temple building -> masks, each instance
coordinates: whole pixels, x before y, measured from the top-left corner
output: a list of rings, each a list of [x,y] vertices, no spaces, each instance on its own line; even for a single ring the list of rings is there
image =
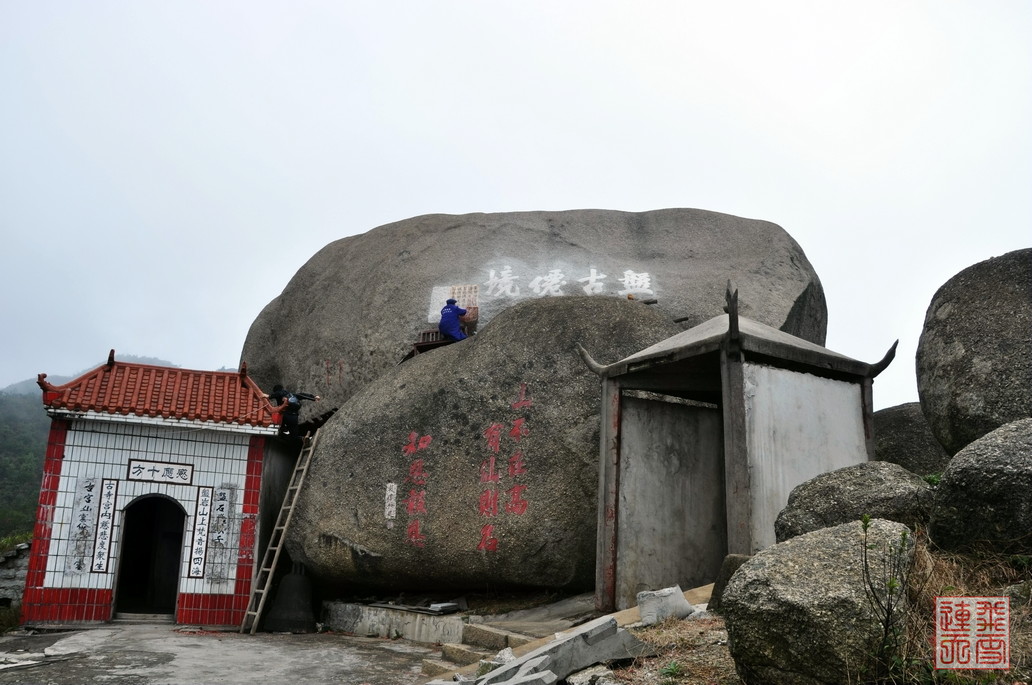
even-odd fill
[[[236,625],[241,622],[249,597],[255,564],[268,540],[297,451],[288,441],[277,438],[279,415],[247,373],[245,363],[239,372],[199,371],[115,361],[113,349],[107,363],[59,387],[38,376],[45,406],[52,419],[34,537],[22,607],[22,622],[31,625],[106,622],[120,614],[163,614],[180,624]]]

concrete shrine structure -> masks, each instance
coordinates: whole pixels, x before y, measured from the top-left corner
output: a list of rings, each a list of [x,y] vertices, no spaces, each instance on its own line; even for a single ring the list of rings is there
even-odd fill
[[[726,553],[753,554],[775,543],[774,522],[794,487],[820,474],[873,459],[872,382],[894,357],[895,344],[882,361],[872,366],[737,314],[737,291],[732,294],[728,285],[728,315],[718,316],[615,363],[602,367],[581,347],[581,356],[602,380],[596,573],[596,607],[603,612],[635,606],[637,592],[671,586],[694,587],[714,582]]]
[[[270,534],[297,451],[277,437],[279,416],[242,365],[241,372],[204,372],[115,361],[113,350],[107,363],[61,386],[54,386],[39,375],[45,408],[52,418],[36,524],[22,607],[22,623],[34,625],[105,622],[118,613],[171,614],[178,623],[234,626],[241,622],[250,594],[255,562]]]

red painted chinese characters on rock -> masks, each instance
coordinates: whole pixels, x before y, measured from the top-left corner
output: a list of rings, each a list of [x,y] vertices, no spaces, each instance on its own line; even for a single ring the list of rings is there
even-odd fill
[[[488,486],[479,496],[478,515],[486,517],[497,517],[499,513],[499,490],[507,472],[497,469],[496,456],[502,448],[503,437],[507,434],[516,444],[531,434],[526,417],[520,416],[508,423],[494,422],[483,433],[487,450],[494,454],[483,460],[479,470],[479,482]],[[523,493],[529,488],[526,484],[517,482],[504,491],[508,498],[504,504],[504,513],[519,516],[525,513],[529,504]],[[495,535],[497,523],[483,525],[480,532],[480,540],[477,546],[477,551],[498,551],[499,540]],[[515,481],[527,473],[524,452],[520,448],[508,460],[507,477]],[[521,383],[517,400],[511,404],[512,410],[521,410],[533,406],[533,401],[528,392],[527,383]]]
[[[425,494],[425,489],[419,489],[411,488],[407,497],[402,501],[410,518],[427,513]],[[426,486],[429,476],[425,469],[425,460],[421,458],[411,462],[405,482],[417,486]],[[405,542],[420,548],[424,547],[426,540],[426,534],[420,531],[421,522],[420,518],[412,518],[407,525],[405,536]],[[404,455],[413,455],[418,451],[428,448],[432,442],[432,438],[429,434],[419,437],[418,432],[411,432],[408,437],[409,442],[401,449]]]

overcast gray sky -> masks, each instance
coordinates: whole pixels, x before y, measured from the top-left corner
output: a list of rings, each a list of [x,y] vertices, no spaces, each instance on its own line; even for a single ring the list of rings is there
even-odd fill
[[[970,264],[1032,244],[1032,2],[1009,2],[441,2],[0,2],[0,268],[5,284],[0,302],[0,388],[42,372],[67,375],[105,359],[107,351],[164,358],[191,369],[236,366],[249,324],[310,256],[330,241],[418,214],[601,208],[634,211],[689,206],[776,222],[800,243],[825,285],[829,311],[828,348],[873,363],[899,337],[898,359],[875,383],[876,408],[917,400],[913,358],[927,305],[938,286]]]

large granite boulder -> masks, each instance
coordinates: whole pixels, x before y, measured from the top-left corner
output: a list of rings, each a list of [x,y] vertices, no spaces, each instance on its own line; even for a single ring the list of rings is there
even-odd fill
[[[1032,554],[1032,419],[1024,419],[1006,425],[973,442],[952,458],[936,488],[929,526],[930,539],[939,547],[954,551],[986,548],[999,553]]]
[[[658,311],[670,319],[686,317],[685,328],[722,313],[728,278],[740,292],[741,314],[819,344],[825,342],[826,304],[820,281],[799,245],[783,229],[772,223],[694,209],[670,209],[638,213],[602,210],[418,216],[330,243],[316,254],[294,275],[280,296],[268,304],[251,326],[242,353],[250,374],[263,389],[278,384],[322,395],[326,401],[306,407],[304,416],[341,405],[353,393],[397,364],[423,329],[435,329],[446,298],[454,293],[461,306],[478,305],[480,327],[510,306],[527,300],[588,294],[600,298],[658,299]]]
[[[921,406],[934,434],[950,455],[954,455],[969,443],[1007,423],[1032,416],[1032,252],[1031,248],[1015,251],[968,267],[952,278],[937,291],[928,308],[916,356],[917,381]]]
[[[816,530],[858,520],[864,515],[903,523],[912,529],[927,522],[932,502],[932,489],[922,478],[893,463],[873,461],[834,470],[811,479],[795,487],[790,493],[786,507],[780,512],[775,522],[775,537],[778,542]]]
[[[802,535],[759,552],[737,570],[722,595],[722,609],[729,637],[728,645],[739,675],[747,685],[803,685],[859,682],[859,670],[866,666],[873,673],[872,659],[882,636],[882,627],[865,591],[861,553],[865,541],[861,522],[857,521]],[[905,546],[902,542],[903,524],[874,518],[868,530],[868,566],[877,587],[883,588],[886,579],[879,574],[892,555],[907,563],[914,553],[913,536],[908,535]],[[893,619],[899,621],[902,614],[893,612]]]
[[[911,402],[880,410],[873,414],[876,460],[897,464],[911,472],[919,475],[942,474],[951,457],[934,436],[918,402]]]
[[[503,311],[473,338],[414,357],[356,393],[322,429],[286,544],[292,559],[304,562],[324,586],[361,585],[391,588],[530,586],[588,588],[594,583],[599,435],[600,383],[574,349],[579,341],[596,357],[610,363],[677,333],[681,328],[653,306],[615,298],[568,297],[527,301]]]

